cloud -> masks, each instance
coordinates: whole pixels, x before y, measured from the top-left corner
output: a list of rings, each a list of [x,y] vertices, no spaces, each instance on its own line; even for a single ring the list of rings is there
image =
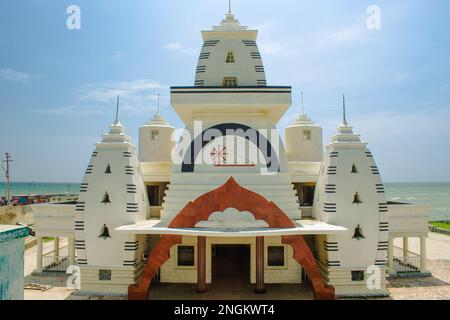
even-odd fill
[[[354,132],[361,134],[361,138],[369,143],[369,147],[372,151],[379,166],[383,179],[387,181],[416,181],[447,181],[450,177],[450,170],[448,166],[449,146],[447,139],[450,135],[450,128],[447,123],[450,116],[450,106],[444,107],[429,107],[418,112],[417,108],[402,112],[398,111],[378,112],[362,115],[348,115],[348,120],[354,127]],[[330,137],[336,133],[336,129],[340,120],[338,115],[334,118],[328,118],[317,119],[317,123],[324,127],[324,143],[326,144],[330,141]],[[391,106],[391,110],[395,110],[396,106]]]
[[[119,93],[122,98],[135,98],[144,95],[149,92],[168,89],[167,87],[155,81],[147,79],[142,79],[138,80],[114,82],[104,82],[88,84],[83,86],[77,90],[79,99],[101,102],[108,102],[116,98]]]
[[[269,41],[271,42],[262,42],[259,46],[262,54],[267,55],[284,55],[282,56],[290,55],[294,53],[295,52],[278,42]]]
[[[272,20],[270,21],[265,21],[253,27],[252,29],[258,30],[259,33],[265,32],[269,31],[273,29],[277,26],[277,22],[276,22]]]
[[[394,76],[393,81],[398,84],[401,84],[405,82],[405,81],[409,79],[409,74],[405,73],[399,73]]]
[[[46,75],[36,74],[32,74],[24,72],[20,72],[12,69],[0,69],[0,78],[7,81],[21,83],[25,84],[35,79],[44,78],[46,77]]]
[[[97,115],[111,113],[115,105],[118,93],[120,98],[121,113],[129,115],[148,115],[151,111],[156,109],[158,97],[157,93],[163,90],[167,90],[168,87],[159,83],[159,82],[147,79],[140,79],[131,81],[113,81],[87,84],[80,87],[75,90],[78,103],[72,105],[46,109],[34,110],[33,113],[63,116],[76,116]],[[160,102],[161,106],[169,104],[170,98],[167,94],[160,97]]]
[[[179,53],[187,55],[192,57],[196,57],[198,54],[198,50],[188,47],[181,43],[177,42],[173,42],[164,46],[163,49],[170,51]]]
[[[66,106],[50,109],[33,110],[32,112],[38,114],[48,115],[65,116],[76,116],[97,115],[101,115],[111,113],[111,108],[102,107],[80,106]]]
[[[265,221],[261,220],[256,220],[252,213],[246,211],[240,212],[234,208],[229,208],[222,212],[216,212],[210,215],[208,221],[202,221],[196,224],[196,228],[226,229],[237,229],[260,228],[268,228],[269,226]]]
[[[328,46],[344,44],[359,43],[363,43],[369,41],[367,29],[360,25],[351,25],[353,26],[344,27],[339,29],[326,32],[319,36],[318,40],[318,44]]]
[[[114,53],[113,58],[117,60],[121,59],[123,56],[122,52],[118,51]]]

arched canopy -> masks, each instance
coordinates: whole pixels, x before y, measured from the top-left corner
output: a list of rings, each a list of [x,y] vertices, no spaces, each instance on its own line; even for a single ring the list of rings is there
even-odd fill
[[[207,221],[210,215],[218,211],[223,211],[228,208],[234,208],[242,212],[247,211],[251,212],[256,219],[266,221],[270,228],[293,228],[295,223],[277,206],[260,195],[241,186],[231,177],[224,185],[199,197],[194,201],[189,202],[171,222],[168,228],[194,228],[199,221]],[[282,236],[282,243],[292,246],[294,253],[293,258],[303,267],[311,281],[313,286],[315,298],[322,300],[335,298],[334,287],[325,285],[315,258],[301,234],[293,236]],[[182,243],[182,236],[164,235],[149,256],[143,271],[138,285],[130,285],[129,290],[129,299],[143,300],[147,299],[153,277],[159,269],[170,257],[170,247]]]

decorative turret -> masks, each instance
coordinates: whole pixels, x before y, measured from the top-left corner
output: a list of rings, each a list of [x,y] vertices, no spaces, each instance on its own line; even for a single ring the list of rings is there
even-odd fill
[[[172,136],[175,130],[160,114],[160,106],[159,102],[160,98],[158,93],[158,108],[157,112],[149,122],[140,128],[139,133],[139,162],[171,162],[171,152],[175,145],[175,141],[172,141]]]
[[[119,99],[118,97],[116,121],[110,127],[109,132],[103,136],[102,142],[97,143],[82,184],[76,209],[75,228],[78,263],[81,269],[81,290],[99,292],[104,285],[108,292],[127,293],[127,284],[132,284],[137,270],[141,261],[144,244],[143,238],[115,233],[114,229],[120,226],[139,222],[146,219],[148,205],[140,167],[136,157],[135,148],[130,139],[124,132],[124,128],[118,118]],[[121,282],[114,282],[110,280],[119,277]]]
[[[215,26],[212,30],[202,31],[202,34],[204,43],[200,55],[196,73],[195,86],[204,87],[227,87],[266,86],[266,81],[265,72],[260,53],[256,44],[257,34],[257,30],[250,30],[245,26],[241,26],[230,9],[225,18],[219,26]]]
[[[289,162],[322,162],[323,152],[322,127],[317,125],[304,113],[303,102],[303,93],[302,96],[302,112],[296,121],[290,126],[285,129],[285,138],[287,157]]]
[[[335,283],[334,276],[342,285],[342,281],[349,281],[344,285],[339,286],[340,294],[380,294],[384,289],[368,292],[364,274],[369,266],[375,265],[382,268],[381,275],[384,280],[384,270],[386,263],[386,245],[388,238],[388,228],[387,205],[383,186],[380,175],[371,153],[367,148],[367,143],[362,141],[359,134],[355,134],[347,121],[345,111],[345,96],[344,98],[344,113],[343,120],[330,144],[326,146],[326,152],[321,168],[316,190],[313,214],[316,219],[328,223],[346,227],[347,232],[333,237],[328,236],[319,247],[323,245],[325,249],[320,258],[329,266],[327,270],[331,285]],[[356,280],[357,276],[352,278],[358,271],[361,277]],[[331,246],[336,250],[328,250]]]

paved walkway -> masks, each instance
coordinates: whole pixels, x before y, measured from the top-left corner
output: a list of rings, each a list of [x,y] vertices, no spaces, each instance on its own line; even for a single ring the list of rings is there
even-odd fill
[[[431,277],[417,278],[401,278],[389,279],[389,283],[388,288],[391,295],[391,299],[396,300],[450,300],[450,260],[428,260],[428,268],[431,272],[433,276]]]
[[[35,283],[43,285],[49,285],[53,287],[52,289],[43,292],[35,290],[24,290],[24,300],[65,300],[72,294],[73,290],[68,290],[66,284],[68,275],[63,274],[53,273],[43,276],[41,275],[37,276],[31,275],[36,268],[36,264],[37,246],[33,246],[25,251],[24,257],[25,261],[24,271],[25,275],[25,283]],[[43,250],[44,254],[53,251],[53,241],[43,242]],[[61,238],[60,243],[60,247],[64,247],[67,246],[67,240]],[[61,254],[64,255],[66,249],[61,250]]]
[[[312,288],[297,284],[266,284],[266,294],[255,294],[254,291],[255,286],[250,284],[220,283],[221,284],[208,286],[208,293],[200,294],[195,293],[195,284],[155,284],[150,291],[149,300],[313,300],[313,295]]]

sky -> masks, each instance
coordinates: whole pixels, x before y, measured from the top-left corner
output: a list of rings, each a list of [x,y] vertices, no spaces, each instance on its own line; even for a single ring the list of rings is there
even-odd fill
[[[170,86],[193,86],[198,56],[202,43],[200,31],[219,24],[228,9],[228,0],[129,0],[125,1],[87,0],[1,0],[0,5],[0,153],[9,152],[13,155],[12,180],[26,182],[80,182],[94,147],[114,119],[116,94],[121,93],[121,121],[137,145],[139,127],[148,121],[156,111],[157,92],[161,92],[161,114],[173,125],[180,128],[184,125],[170,106]],[[295,0],[232,0],[232,8],[241,23],[259,31],[258,43],[265,67],[268,85],[291,85],[293,89],[293,105],[278,125],[281,132],[294,121],[300,111],[300,92],[304,92],[305,112],[324,129],[324,144],[329,142],[341,119],[341,95],[346,93],[348,120],[369,144],[385,182],[415,182],[450,181],[450,2],[446,0],[348,0],[344,1],[326,0],[317,1]],[[67,29],[68,9],[70,5],[80,6],[81,29]],[[366,10],[373,4],[380,10],[380,29],[368,28],[367,21],[373,15]]]

